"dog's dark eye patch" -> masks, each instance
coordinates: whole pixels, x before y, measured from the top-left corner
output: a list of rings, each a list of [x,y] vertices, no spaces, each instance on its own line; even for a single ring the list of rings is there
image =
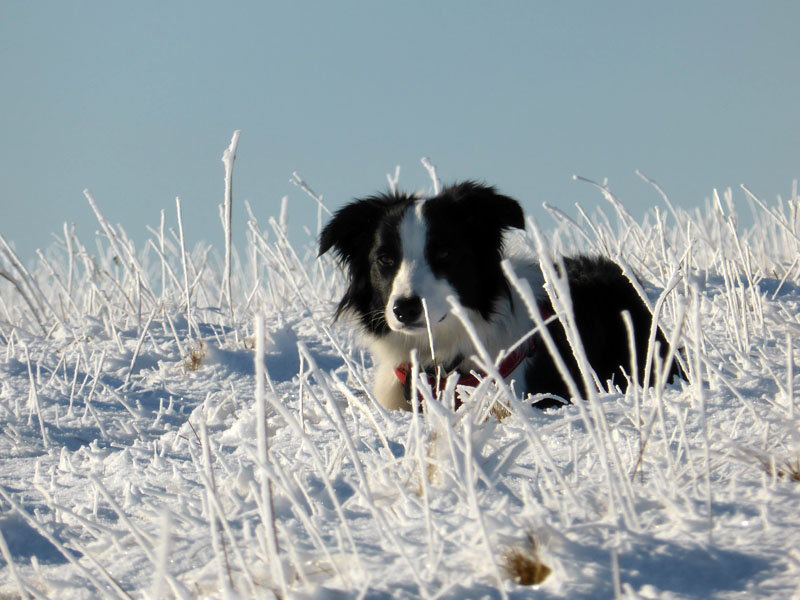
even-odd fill
[[[397,230],[399,219],[399,214],[390,218],[385,219],[377,230],[371,256],[372,261],[380,267],[391,267],[399,263],[401,252],[401,241]]]
[[[370,254],[370,259],[372,266],[372,275],[376,288],[381,288],[381,296],[389,291],[382,289],[392,277],[399,265],[402,257],[400,238],[397,231],[397,218],[386,219],[378,229],[373,249]]]
[[[469,259],[469,247],[459,242],[440,232],[432,231],[429,237],[428,246],[426,250],[426,254],[429,261],[434,270],[438,268],[445,268]]]
[[[442,246],[441,247],[433,248],[429,253],[429,259],[433,267],[446,267],[458,262],[465,258],[465,250],[454,247]]]
[[[395,258],[391,254],[385,253],[378,253],[375,260],[379,267],[384,268],[390,268],[394,266],[396,262]]]

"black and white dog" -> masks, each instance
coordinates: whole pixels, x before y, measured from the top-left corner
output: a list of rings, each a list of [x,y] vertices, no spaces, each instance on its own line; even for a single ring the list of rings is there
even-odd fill
[[[459,384],[475,385],[479,368],[472,358],[476,349],[462,322],[452,312],[448,297],[453,296],[464,307],[480,339],[492,357],[515,344],[535,326],[520,296],[509,283],[500,265],[506,257],[517,276],[530,282],[543,316],[553,315],[538,263],[530,253],[503,252],[506,230],[525,228],[524,214],[517,201],[479,183],[465,182],[447,187],[434,197],[424,198],[398,193],[378,195],[355,201],[339,210],[320,234],[319,256],[333,249],[348,274],[348,286],[335,314],[353,319],[363,332],[376,364],[374,394],[384,408],[410,408],[410,352],[416,350],[421,370],[431,373],[437,368],[460,374]],[[575,322],[589,362],[602,386],[610,380],[624,390],[627,386],[626,372],[630,372],[629,339],[621,312],[629,311],[633,324],[639,383],[643,380],[652,315],[618,265],[604,258],[580,256],[564,259]],[[553,406],[569,400],[569,391],[544,343],[538,336],[499,363],[502,376],[516,380],[516,392],[541,395],[536,406]],[[576,361],[560,320],[552,319],[548,329],[572,376],[585,394]],[[667,356],[668,345],[660,329],[657,333],[662,360]],[[681,371],[674,365],[669,379]]]

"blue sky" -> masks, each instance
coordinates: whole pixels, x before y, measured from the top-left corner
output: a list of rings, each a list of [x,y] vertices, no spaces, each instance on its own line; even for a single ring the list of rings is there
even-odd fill
[[[248,200],[259,220],[278,214],[281,197],[290,196],[290,221],[296,237],[304,224],[315,230],[314,203],[288,182],[297,170],[333,209],[352,198],[386,188],[386,174],[401,165],[400,185],[413,190],[430,184],[418,159],[429,155],[444,182],[467,178],[481,179],[514,196],[546,225],[539,206],[546,201],[574,214],[576,201],[589,209],[604,202],[591,186],[571,180],[573,173],[608,182],[624,203],[639,217],[659,199],[635,174],[637,168],[659,182],[675,203],[688,207],[702,204],[712,191],[745,184],[767,201],[790,196],[792,180],[800,177],[800,2],[480,2],[476,1],[398,2],[34,2],[3,0],[0,4],[0,132],[0,231],[28,261],[36,248],[47,247],[64,222],[75,223],[81,240],[88,245],[98,225],[81,191],[89,187],[104,214],[141,244],[166,208],[168,225],[175,226],[175,196],[182,198],[187,238],[223,246],[217,206],[223,199],[222,153],[236,128],[242,130],[235,176],[236,242],[245,240],[244,199]]]

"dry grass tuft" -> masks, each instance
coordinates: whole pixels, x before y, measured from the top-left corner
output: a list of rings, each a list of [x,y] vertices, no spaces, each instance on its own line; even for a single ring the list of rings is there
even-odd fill
[[[498,422],[502,422],[505,419],[511,416],[511,412],[507,406],[501,402],[497,400],[493,405],[490,411],[490,415],[494,416]]]
[[[551,572],[550,568],[541,562],[536,542],[532,534],[527,533],[527,545],[519,547],[513,547],[506,549],[502,556],[503,561],[501,568],[507,577],[519,585],[538,585],[544,582]]]
[[[205,349],[205,345],[201,340],[197,344],[193,344],[190,349],[189,356],[184,361],[184,366],[187,371],[198,371],[201,365],[203,360],[207,355]]]
[[[789,459],[779,464],[773,461],[769,461],[765,459],[759,459],[762,467],[765,472],[772,477],[776,477],[777,479],[790,481],[800,483],[800,456],[793,460]]]

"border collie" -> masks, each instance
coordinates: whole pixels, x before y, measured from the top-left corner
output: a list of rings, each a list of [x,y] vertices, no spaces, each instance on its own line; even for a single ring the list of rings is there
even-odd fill
[[[520,203],[487,186],[472,181],[447,186],[435,197],[423,198],[400,193],[382,194],[354,201],[337,211],[320,235],[319,256],[332,249],[346,271],[349,283],[336,311],[336,318],[343,316],[355,321],[363,333],[376,365],[374,395],[381,405],[389,409],[410,408],[410,352],[416,350],[421,371],[448,375],[458,372],[460,385],[477,385],[480,369],[472,358],[475,348],[461,321],[452,313],[448,297],[454,296],[466,311],[480,339],[492,357],[513,346],[536,326],[518,293],[509,284],[499,263],[507,257],[517,276],[528,281],[544,316],[554,315],[550,301],[542,286],[544,279],[537,262],[529,253],[504,253],[505,232],[526,227]],[[590,364],[602,385],[610,381],[624,390],[627,386],[626,372],[630,371],[629,339],[621,312],[628,310],[633,324],[639,383],[644,379],[647,344],[653,316],[616,263],[600,257],[578,256],[564,259],[575,323]],[[507,356],[499,367],[502,376],[516,380],[516,392],[540,395],[536,407],[558,406],[569,401],[570,393],[540,335],[533,336],[528,344]],[[556,317],[547,326],[558,350],[584,397],[586,392],[562,324]],[[660,329],[657,333],[662,359],[668,354],[668,345]],[[675,363],[669,379],[680,372]]]

